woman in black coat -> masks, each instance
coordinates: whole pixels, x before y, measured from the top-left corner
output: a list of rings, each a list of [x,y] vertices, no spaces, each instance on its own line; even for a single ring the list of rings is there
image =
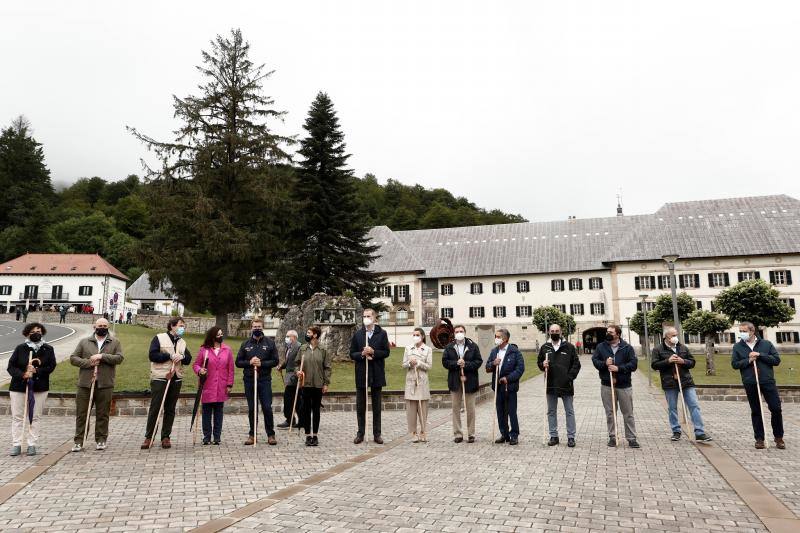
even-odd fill
[[[33,322],[25,325],[22,334],[29,339],[16,347],[9,360],[7,369],[12,378],[9,389],[12,419],[12,456],[20,455],[24,437],[23,428],[28,427],[26,455],[36,455],[36,448],[39,436],[39,421],[49,390],[49,375],[54,371],[57,364],[53,347],[42,340],[47,331],[44,325]],[[27,400],[26,393],[28,388],[32,389],[34,401],[33,411],[28,413],[28,420],[24,420]]]

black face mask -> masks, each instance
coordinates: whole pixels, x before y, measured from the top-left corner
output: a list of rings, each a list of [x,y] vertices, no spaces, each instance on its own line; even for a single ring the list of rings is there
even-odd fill
[[[305,334],[305,340],[306,342],[310,342],[312,340],[312,336],[311,336],[307,334],[306,336]]]
[[[216,338],[216,342],[221,343],[222,343],[224,338],[223,336],[219,336],[217,337]]]
[[[95,331],[96,336],[101,337],[106,337],[108,333],[108,329],[106,328],[96,328]]]
[[[37,343],[42,340],[42,334],[40,333],[31,333],[29,337],[29,338],[32,342]]]
[[[560,338],[560,334],[551,334],[550,337],[553,342],[558,342]]]
[[[253,337],[261,337],[263,334],[263,330],[259,329],[254,329],[252,333]]]
[[[605,337],[605,340],[609,342],[613,341],[614,339],[614,335],[607,333]]]

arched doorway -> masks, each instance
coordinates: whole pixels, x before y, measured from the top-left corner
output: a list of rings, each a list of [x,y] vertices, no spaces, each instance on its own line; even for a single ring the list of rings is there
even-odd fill
[[[605,336],[607,328],[605,327],[594,327],[584,330],[582,336],[584,353],[593,353],[599,343],[605,340]]]

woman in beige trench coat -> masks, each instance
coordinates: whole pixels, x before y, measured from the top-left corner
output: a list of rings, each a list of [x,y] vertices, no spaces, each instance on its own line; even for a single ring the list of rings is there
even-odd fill
[[[426,337],[424,331],[420,328],[415,328],[412,334],[413,343],[405,349],[402,365],[407,371],[405,386],[405,398],[406,402],[408,430],[412,435],[412,442],[427,442],[426,429],[428,402],[430,398],[430,390],[428,374],[432,364],[432,349],[425,344]]]

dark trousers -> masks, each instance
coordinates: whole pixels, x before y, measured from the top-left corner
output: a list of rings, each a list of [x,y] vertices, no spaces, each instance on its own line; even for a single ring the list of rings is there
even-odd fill
[[[303,387],[302,392],[304,399],[301,423],[305,430],[306,435],[312,434],[316,435],[319,429],[322,398],[322,388],[317,388]]]
[[[213,434],[213,441],[220,441],[223,421],[224,409],[224,402],[202,403],[202,426],[204,439],[211,439]],[[213,419],[213,432],[212,429],[212,417]]]
[[[371,406],[372,416],[373,436],[381,436],[381,397],[382,387],[371,387]],[[356,395],[357,403],[356,407],[357,411],[358,434],[363,436],[365,434],[366,398],[365,388],[357,388]]]
[[[496,409],[500,434],[507,439],[512,438],[517,438],[519,435],[519,427],[517,413],[517,391],[511,391],[506,392],[503,384],[499,384],[499,389],[497,393]],[[510,422],[510,431],[509,428],[509,420]]]
[[[781,403],[778,391],[776,384],[761,384],[760,386],[763,397],[766,402],[771,415],[771,424],[774,438],[783,438],[784,434]],[[754,434],[756,440],[764,440],[765,436],[765,429],[762,422],[761,414],[760,399],[758,393],[757,385],[744,384],[744,385],[751,411],[751,417]]]
[[[112,387],[106,388],[95,388],[94,394],[92,400],[96,415],[94,435],[95,434],[95,442],[105,442],[108,437],[108,432],[110,409],[113,391]],[[90,387],[78,387],[76,394],[76,432],[74,438],[74,443],[83,445],[86,417],[89,407]]]
[[[267,436],[275,436],[272,406],[272,395],[271,380],[259,380],[257,386],[258,399],[260,408],[260,418],[264,420]],[[244,380],[244,390],[248,406],[249,436],[254,436],[254,386],[252,377]]]
[[[59,324],[67,322],[65,320],[65,315],[60,315],[60,317]]]
[[[283,396],[283,413],[285,420],[291,422],[290,418],[292,414],[292,409],[294,405],[295,392],[297,389],[297,385],[286,385]],[[297,396],[297,404],[295,408],[295,415],[297,418],[299,414],[303,412],[303,388]]]
[[[175,417],[176,405],[183,381],[173,379],[170,384],[164,401],[163,416],[160,431],[162,440],[170,437]],[[165,390],[167,382],[166,380],[151,380],[151,401],[148,413],[145,438],[149,439],[154,438],[154,429]]]

